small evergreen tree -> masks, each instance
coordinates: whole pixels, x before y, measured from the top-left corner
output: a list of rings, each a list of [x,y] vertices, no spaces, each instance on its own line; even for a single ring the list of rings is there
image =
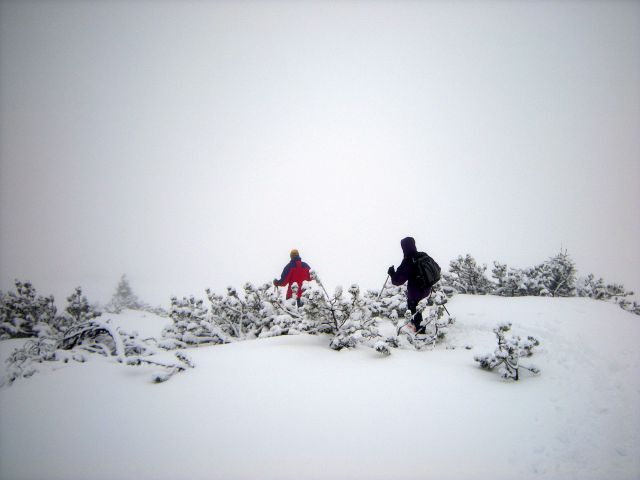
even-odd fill
[[[467,255],[458,257],[457,259],[450,262],[449,272],[443,274],[443,284],[454,289],[460,293],[485,295],[492,292],[493,284],[485,275],[486,265],[479,266],[471,255]]]
[[[501,366],[499,372],[503,378],[508,379],[519,380],[519,369],[523,368],[530,371],[534,374],[539,374],[540,370],[532,365],[528,367],[520,364],[520,358],[525,357],[530,357],[533,353],[533,348],[539,345],[539,341],[530,335],[524,340],[518,336],[506,335],[510,330],[512,325],[509,321],[497,325],[493,330],[496,335],[498,343],[498,348],[492,353],[481,355],[477,355],[473,358],[479,363],[481,368],[491,370],[496,367]]]
[[[60,322],[60,329],[63,330],[70,327],[72,325],[86,322],[101,315],[95,306],[89,304],[88,300],[82,293],[81,287],[77,287],[75,290],[67,299],[68,304],[65,310],[66,314],[64,319]]]
[[[549,295],[556,297],[566,297],[575,296],[576,292],[576,273],[575,264],[566,251],[561,252],[544,263],[541,268],[543,281],[545,287]]]
[[[140,309],[144,306],[133,292],[126,275],[122,275],[119,281],[115,291],[107,307],[107,311],[111,313],[119,313],[126,309],[131,309],[135,310]]]
[[[495,280],[493,292],[497,295],[506,296],[512,296],[513,292],[513,288],[509,284],[507,265],[494,261],[494,266],[492,270],[492,276]]]
[[[585,277],[578,279],[576,285],[576,292],[578,297],[587,297],[599,300],[607,300],[607,289],[603,279],[601,278],[596,279],[593,274],[590,274]]]
[[[53,328],[56,326],[58,318],[53,296],[44,297],[37,294],[36,290],[30,282],[22,282],[15,279],[15,292],[8,292],[0,294],[0,339],[19,338],[38,336],[40,330]]]

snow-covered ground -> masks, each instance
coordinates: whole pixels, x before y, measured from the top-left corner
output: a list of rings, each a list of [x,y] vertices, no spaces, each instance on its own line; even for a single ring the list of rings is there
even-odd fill
[[[338,352],[328,349],[328,336],[289,336],[188,350],[197,367],[160,384],[150,383],[153,367],[126,367],[100,357],[86,363],[63,365],[0,389],[0,478],[5,479],[444,479],[528,479],[628,479],[640,477],[640,319],[612,304],[579,298],[510,298],[458,295],[447,306],[457,320],[444,343],[423,352],[395,348],[387,358],[366,347]],[[532,335],[542,340],[535,356],[525,361],[541,368],[540,377],[525,372],[520,382],[502,380],[497,373],[479,369],[473,355],[493,351],[496,343],[492,328],[503,319],[513,322],[513,334]],[[146,336],[158,335],[167,320],[148,313],[130,312],[111,316],[116,324]],[[4,359],[16,341],[0,342],[0,354]]]

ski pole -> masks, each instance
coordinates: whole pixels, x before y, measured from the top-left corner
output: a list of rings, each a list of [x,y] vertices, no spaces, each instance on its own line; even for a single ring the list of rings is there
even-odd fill
[[[386,279],[382,288],[377,298],[377,301],[379,301],[383,292],[390,277],[391,276],[387,275]]]

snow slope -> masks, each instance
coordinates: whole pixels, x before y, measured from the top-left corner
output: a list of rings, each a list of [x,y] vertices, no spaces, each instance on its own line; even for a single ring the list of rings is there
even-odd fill
[[[0,389],[0,479],[449,479],[576,479],[628,479],[640,477],[640,352],[640,319],[614,305],[587,299],[509,298],[459,295],[447,305],[457,320],[444,344],[420,352],[398,348],[386,359],[368,348],[336,352],[327,348],[329,337],[305,335],[282,337],[188,350],[197,367],[158,385],[150,383],[152,367],[123,367],[101,357],[85,364],[64,365]],[[543,344],[529,361],[542,369],[541,376],[524,375],[520,382],[503,381],[497,373],[480,370],[472,356],[495,349],[494,325],[503,319],[513,322],[513,333],[538,337]],[[169,320],[129,311],[113,319],[120,325],[133,325],[143,335]],[[5,356],[10,342],[1,342],[0,348]]]

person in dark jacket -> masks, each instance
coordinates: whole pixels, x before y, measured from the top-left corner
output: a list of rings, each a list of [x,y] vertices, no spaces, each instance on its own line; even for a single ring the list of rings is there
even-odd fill
[[[388,272],[393,285],[399,286],[407,282],[407,307],[413,315],[411,322],[406,326],[413,331],[419,333],[424,333],[424,327],[420,326],[422,320],[422,316],[421,312],[416,313],[418,303],[423,299],[428,297],[431,293],[431,286],[420,288],[415,282],[415,274],[414,259],[418,252],[414,238],[410,237],[406,237],[400,241],[404,256],[400,265],[396,271],[394,266],[389,267]]]
[[[298,285],[297,294],[297,305],[299,308],[302,304],[301,297],[303,292],[302,285],[304,281],[311,281],[310,268],[308,264],[302,261],[297,248],[290,251],[290,261],[283,269],[280,279],[274,279],[272,283],[276,286],[287,286],[286,299],[290,299],[292,296],[292,287],[294,283]]]

